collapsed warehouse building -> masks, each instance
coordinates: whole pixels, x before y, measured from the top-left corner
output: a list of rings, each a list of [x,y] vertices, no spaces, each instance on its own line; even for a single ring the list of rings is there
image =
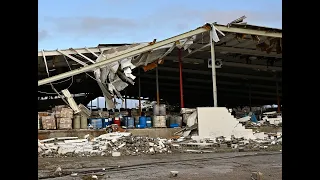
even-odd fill
[[[226,109],[217,109],[213,111],[198,107],[228,107],[247,106],[251,107],[269,104],[278,104],[278,112],[280,112],[282,96],[281,90],[282,74],[282,30],[239,23],[231,23],[225,26],[214,23],[205,25],[196,29],[162,41],[153,40],[153,42],[132,44],[99,44],[98,47],[48,51],[38,51],[38,98],[38,111],[44,111],[55,108],[55,112],[67,112],[68,110],[57,110],[56,105],[68,104],[76,114],[87,109],[76,106],[80,104],[86,105],[94,99],[101,96],[105,97],[107,110],[114,109],[114,98],[125,99],[129,97],[141,100],[141,97],[157,101],[158,105],[162,99],[181,108],[197,108],[198,116],[197,122],[188,125],[183,134],[187,131],[189,135],[194,124],[199,124],[198,135],[219,137],[235,135],[253,138],[251,132],[239,126],[235,132],[233,125],[238,124]],[[215,112],[219,114],[219,118],[227,117],[230,126],[218,133],[214,132],[209,128],[210,112]],[[67,115],[58,118],[72,118]],[[139,108],[138,116],[141,116],[141,108]],[[212,122],[220,122],[221,118]],[[198,119],[203,116],[205,121]],[[167,125],[159,125],[163,128]],[[185,124],[189,123],[184,119]]]
[[[132,73],[131,80],[135,82],[127,82],[128,86],[122,91],[122,95],[138,98],[140,88],[140,96],[156,100],[157,96],[156,84],[158,79],[158,90],[160,98],[165,100],[172,104],[180,104],[181,97],[179,80],[182,84],[184,107],[213,106],[212,85],[212,75],[211,68],[208,68],[208,61],[211,57],[210,40],[210,31],[202,27],[196,33],[192,34],[191,38],[183,37],[180,45],[174,42],[182,38],[172,39],[171,43],[165,44],[167,40],[152,44],[144,43],[131,45],[125,44],[101,44],[95,48],[84,48],[63,50],[45,51],[38,53],[38,77],[40,81],[48,77],[43,57],[45,57],[50,77],[64,73],[88,65],[94,64],[102,52],[111,56],[116,57],[127,52],[135,52],[130,58],[135,58],[132,63],[136,66],[150,66],[155,67],[154,61],[162,60],[160,65],[156,68],[145,71],[140,68],[131,69]],[[281,30],[249,25],[233,24],[229,27],[215,24],[215,28],[221,30],[225,36],[220,33],[216,33],[219,39],[214,45],[215,58],[217,62],[222,63],[221,68],[216,68],[217,84],[218,95],[217,99],[219,106],[246,105],[251,106],[271,104],[281,104],[281,90],[282,54],[279,50],[282,35]],[[58,90],[67,89],[73,94],[82,94],[75,98],[77,103],[86,104],[97,97],[104,95],[92,70],[84,73],[74,75],[51,84]],[[45,84],[38,87],[39,104],[38,108],[47,109],[50,105],[63,104],[63,100],[54,98],[39,100],[44,97],[57,96],[50,84]],[[179,75],[179,63],[181,59],[182,80]],[[153,46],[160,43],[159,48],[154,50]],[[151,57],[145,58],[151,51]],[[148,49],[144,52],[141,48]],[[119,80],[115,77],[114,81]]]

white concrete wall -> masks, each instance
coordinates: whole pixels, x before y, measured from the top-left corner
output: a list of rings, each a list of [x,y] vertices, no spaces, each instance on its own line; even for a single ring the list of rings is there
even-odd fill
[[[198,126],[199,136],[202,138],[213,138],[221,136],[223,136],[227,138],[231,138],[231,135],[233,135],[237,138],[239,138],[243,137],[247,139],[255,139],[255,137],[251,129],[245,129],[245,127],[241,124],[229,113],[227,108],[223,107],[199,107],[197,108],[198,116]]]

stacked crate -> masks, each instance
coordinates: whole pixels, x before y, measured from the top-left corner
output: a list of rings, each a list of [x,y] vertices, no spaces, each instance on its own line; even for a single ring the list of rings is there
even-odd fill
[[[48,116],[43,116],[39,115],[41,119],[42,123],[42,128],[46,130],[56,129],[56,122],[55,118],[53,114],[48,114]]]
[[[56,109],[56,113],[57,125],[58,129],[72,129],[73,110],[70,108],[68,108],[62,107],[60,111],[60,108],[58,108]]]

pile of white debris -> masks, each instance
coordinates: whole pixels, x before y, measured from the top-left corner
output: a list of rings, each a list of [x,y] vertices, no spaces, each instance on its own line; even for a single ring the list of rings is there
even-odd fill
[[[224,136],[213,138],[199,138],[199,136],[194,136],[189,138],[183,137],[172,139],[151,138],[147,137],[132,136],[132,134],[127,132],[114,132],[112,133],[104,134],[94,138],[88,135],[86,135],[82,140],[77,137],[72,137],[54,138],[42,140],[38,140],[38,153],[39,157],[78,157],[101,156],[124,156],[150,154],[170,153],[177,152],[215,152],[215,150],[226,148],[231,148],[237,150],[252,149],[256,148],[261,149],[266,149],[270,146],[275,145],[282,144],[282,133],[268,133],[258,132],[253,135],[257,138],[253,140],[252,139],[248,140],[244,138],[236,138],[235,136],[231,136],[231,138],[223,137]]]
[[[166,139],[156,138],[142,137],[132,136],[131,133],[125,132],[116,132],[112,133],[104,134],[98,137],[92,138],[88,135],[82,139],[78,139],[77,137],[55,138],[47,139],[38,141],[38,153],[39,157],[56,157],[79,156],[110,156],[133,155],[149,154],[162,153],[171,153],[170,148],[170,142]]]

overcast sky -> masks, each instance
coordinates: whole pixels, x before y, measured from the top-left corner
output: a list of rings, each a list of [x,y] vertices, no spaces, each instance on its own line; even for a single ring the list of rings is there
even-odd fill
[[[38,50],[44,49],[47,50],[72,48],[93,47],[99,44],[144,42],[154,40],[152,39],[162,40],[181,33],[191,30],[208,22],[217,22],[221,24],[226,24],[231,21],[244,15],[248,16],[246,21],[250,24],[279,28],[282,27],[282,0],[173,0],[159,0],[155,1],[139,0],[38,0],[38,15]]]

